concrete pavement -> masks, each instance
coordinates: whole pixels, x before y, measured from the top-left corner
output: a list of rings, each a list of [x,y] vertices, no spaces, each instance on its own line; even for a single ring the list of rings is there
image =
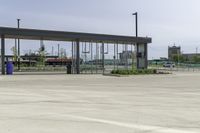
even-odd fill
[[[0,76],[0,133],[59,133],[111,133],[169,133],[200,133],[200,73],[186,72],[177,73],[168,75],[152,75],[140,76],[118,77],[113,77],[98,75],[26,75]]]

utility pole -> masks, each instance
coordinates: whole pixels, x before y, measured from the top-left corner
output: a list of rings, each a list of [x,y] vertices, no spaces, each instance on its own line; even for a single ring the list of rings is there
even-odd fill
[[[18,37],[17,41],[18,39],[18,71],[20,71],[20,39]],[[17,19],[17,27],[19,30],[20,26],[20,20],[22,19]]]

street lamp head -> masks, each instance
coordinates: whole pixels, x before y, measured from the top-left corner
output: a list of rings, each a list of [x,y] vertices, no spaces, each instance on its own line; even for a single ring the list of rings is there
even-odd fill
[[[131,15],[137,15],[137,12],[136,12]]]

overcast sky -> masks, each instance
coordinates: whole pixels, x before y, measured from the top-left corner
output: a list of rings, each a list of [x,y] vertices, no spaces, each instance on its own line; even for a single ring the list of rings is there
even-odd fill
[[[7,26],[16,27],[16,18],[22,18],[21,27],[26,28],[33,28],[57,30],[70,31],[113,34],[120,35],[135,35],[134,22],[134,17],[130,15],[136,11],[139,13],[139,36],[147,36],[152,37],[153,41],[149,46],[149,58],[167,57],[167,47],[174,44],[182,46],[182,51],[187,53],[191,52],[195,52],[196,47],[199,47],[200,52],[200,1],[198,0],[0,0],[0,26]],[[34,47],[30,45],[28,47],[23,41],[23,50]],[[10,42],[10,45],[14,44]],[[6,49],[9,49],[8,45]]]

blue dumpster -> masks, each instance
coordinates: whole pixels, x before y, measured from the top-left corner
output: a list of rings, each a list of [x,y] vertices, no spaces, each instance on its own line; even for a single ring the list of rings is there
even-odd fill
[[[12,61],[8,61],[6,64],[6,71],[7,75],[12,75],[13,73],[13,62]]]

